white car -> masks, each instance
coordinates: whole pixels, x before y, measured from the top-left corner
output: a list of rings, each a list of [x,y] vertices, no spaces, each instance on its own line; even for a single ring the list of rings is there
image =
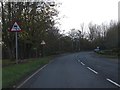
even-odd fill
[[[101,49],[98,48],[93,50],[95,51],[96,52],[97,52]]]

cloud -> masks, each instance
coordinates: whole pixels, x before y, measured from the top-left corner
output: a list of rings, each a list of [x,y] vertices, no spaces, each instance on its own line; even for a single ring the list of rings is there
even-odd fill
[[[71,28],[78,28],[80,27],[80,23],[85,22],[83,23],[87,24],[92,21],[93,23],[100,24],[103,22],[108,22],[113,19],[113,20],[117,20],[118,11],[117,8],[118,10],[117,3],[118,5],[118,0],[114,1],[116,0],[73,0],[75,1],[71,0],[60,0],[61,3],[62,1],[62,5],[59,9],[60,13],[60,16],[64,15],[68,18],[65,18],[61,19],[60,24],[61,22],[61,29],[65,29],[69,30]]]

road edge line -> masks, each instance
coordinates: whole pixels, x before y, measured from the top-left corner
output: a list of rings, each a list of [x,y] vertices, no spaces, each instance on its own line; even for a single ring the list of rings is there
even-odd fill
[[[53,62],[54,60],[55,59],[51,60],[48,64],[46,64],[35,72],[25,80],[19,85],[16,87],[19,88],[24,84],[31,78],[40,71],[44,68],[49,64]]]
[[[16,87],[19,88],[22,86],[24,85],[22,84],[24,84],[36,74],[48,65],[47,63],[46,65],[45,65],[39,69],[30,76],[19,85]]]

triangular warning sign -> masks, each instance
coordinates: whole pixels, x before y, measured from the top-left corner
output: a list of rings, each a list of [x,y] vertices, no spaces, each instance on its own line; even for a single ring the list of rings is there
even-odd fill
[[[17,23],[16,21],[13,25],[11,30],[9,31],[15,31],[13,32],[21,31],[21,29]]]
[[[44,40],[42,40],[41,45],[42,45],[46,44]]]

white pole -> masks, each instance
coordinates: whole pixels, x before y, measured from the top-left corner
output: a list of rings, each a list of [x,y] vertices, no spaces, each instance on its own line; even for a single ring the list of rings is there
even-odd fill
[[[16,64],[18,64],[18,43],[17,40],[18,42],[17,37],[17,31],[16,33]]]

